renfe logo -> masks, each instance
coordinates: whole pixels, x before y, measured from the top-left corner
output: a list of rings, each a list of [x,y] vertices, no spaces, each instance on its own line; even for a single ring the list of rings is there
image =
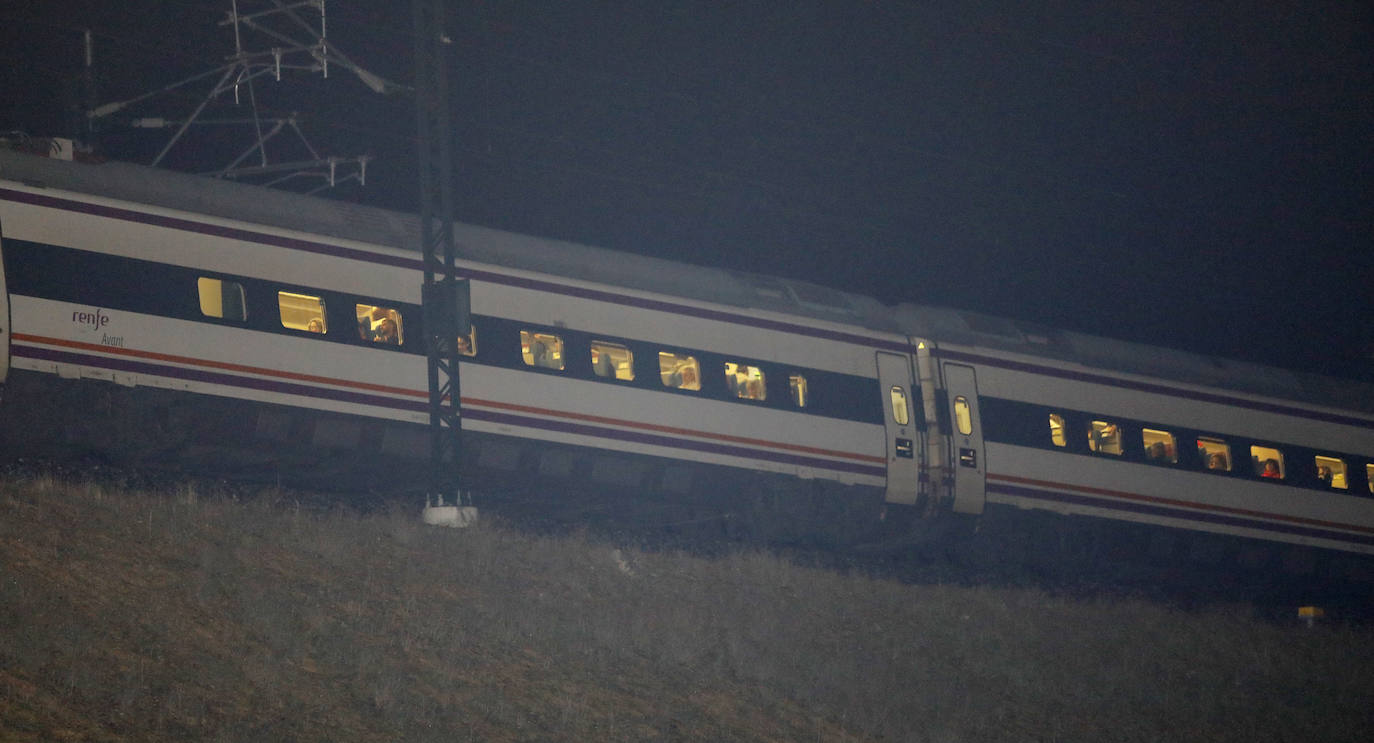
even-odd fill
[[[99,330],[109,323],[111,316],[104,314],[102,310],[97,308],[94,312],[76,311],[72,312],[72,321],[77,324],[89,326],[93,330]]]

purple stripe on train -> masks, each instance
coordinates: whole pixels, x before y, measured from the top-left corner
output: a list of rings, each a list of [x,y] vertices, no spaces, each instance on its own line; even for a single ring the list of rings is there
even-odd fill
[[[1201,522],[1365,545],[1374,545],[1374,535],[1360,535],[1318,527],[1287,523],[1277,523],[1241,516],[1186,509],[1155,504],[1118,500],[1056,490],[1045,490],[992,482],[987,485],[988,492],[1068,504],[1105,508],[1110,510],[1183,519],[1188,521]]]
[[[18,344],[13,349],[14,356],[64,363],[77,364],[127,372],[348,402],[416,412],[428,412],[428,403],[287,382],[117,358],[104,357]],[[462,411],[464,419],[501,423],[564,433],[572,433],[600,438],[690,450],[885,478],[886,472],[882,467],[685,439],[634,431],[606,428],[551,419],[497,412],[469,406]]]

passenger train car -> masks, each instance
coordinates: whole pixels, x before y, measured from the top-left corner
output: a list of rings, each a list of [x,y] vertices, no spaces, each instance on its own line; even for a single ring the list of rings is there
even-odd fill
[[[1065,332],[970,312],[881,303],[812,284],[684,264],[470,226],[459,226],[460,272],[471,280],[473,321],[461,370],[465,483],[482,493],[580,499],[609,508],[651,504],[679,517],[728,512],[748,528],[795,537],[815,532],[857,538],[885,518],[976,520],[1010,531],[1048,517],[1169,535],[1210,534],[1235,544],[1296,546],[1349,556],[1374,554],[1374,391],[1363,385]],[[409,215],[118,163],[80,163],[0,150],[0,440],[9,456],[57,449],[117,461],[168,461],[306,483],[333,479],[377,491],[419,486],[428,448],[418,223]]]

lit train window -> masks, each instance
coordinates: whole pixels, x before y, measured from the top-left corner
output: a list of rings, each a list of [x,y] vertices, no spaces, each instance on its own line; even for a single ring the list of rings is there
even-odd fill
[[[235,282],[201,277],[197,280],[200,308],[203,316],[240,321],[246,320],[246,309],[243,286]]]
[[[890,390],[891,409],[894,421],[899,425],[907,425],[909,422],[908,405],[906,393],[902,387],[894,385]]]
[[[659,351],[660,372],[662,384],[666,387],[689,390],[701,390],[699,362],[693,356],[680,355]]]
[[[1269,479],[1284,479],[1285,475],[1283,456],[1279,450],[1271,447],[1257,446],[1251,446],[1251,460],[1253,473],[1257,476]]]
[[[758,367],[730,362],[725,362],[724,370],[727,387],[735,396],[741,399],[762,400],[766,399],[765,379],[764,374]]]
[[[804,376],[796,373],[789,375],[789,387],[791,399],[794,405],[800,408],[806,407],[809,401],[807,382]]]
[[[1090,451],[1107,454],[1121,455],[1123,451],[1122,442],[1122,434],[1119,426],[1113,423],[1095,420],[1089,422],[1087,432]]]
[[[1207,437],[1198,437],[1197,442],[1197,449],[1200,463],[1206,469],[1220,471],[1231,471],[1230,447],[1224,440]]]
[[[1177,463],[1177,455],[1176,440],[1173,434],[1166,431],[1144,428],[1142,432],[1142,444],[1147,459],[1158,462]]]
[[[535,367],[562,370],[565,366],[562,339],[557,335],[521,330],[521,339],[522,357],[526,365]]]
[[[1370,493],[1374,495],[1374,464],[1366,464],[1365,468],[1366,470],[1366,477]]]
[[[327,330],[327,322],[324,301],[319,297],[282,291],[279,293],[279,304],[280,320],[283,327],[291,329],[324,334]]]
[[[465,336],[459,336],[457,339],[457,351],[462,355],[471,357],[477,355],[477,335],[475,327],[470,325],[470,332]]]
[[[956,396],[954,403],[954,407],[956,426],[959,433],[965,435],[971,434],[972,430],[970,406],[966,397],[962,396]]]
[[[1338,458],[1316,455],[1314,464],[1318,479],[1330,487],[1338,489],[1348,489],[1347,467],[1345,461]]]
[[[1058,414],[1049,414],[1049,425],[1051,441],[1055,447],[1064,447],[1068,444],[1065,434],[1065,422],[1063,417]]]
[[[392,308],[362,304],[356,304],[355,311],[359,335],[362,340],[389,345],[402,345],[404,336],[403,319],[400,313]]]
[[[628,348],[622,345],[601,341],[591,341],[591,354],[593,370],[597,376],[629,381],[634,379],[633,362],[633,354]]]

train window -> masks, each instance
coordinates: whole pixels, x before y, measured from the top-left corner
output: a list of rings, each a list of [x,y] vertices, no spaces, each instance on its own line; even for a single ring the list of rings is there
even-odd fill
[[[1231,459],[1229,446],[1224,440],[1207,437],[1198,437],[1196,444],[1200,463],[1205,469],[1220,471],[1231,471]]]
[[[1063,417],[1058,414],[1049,414],[1049,426],[1051,442],[1057,447],[1067,447],[1067,440],[1065,434],[1065,422]]]
[[[1283,455],[1279,450],[1271,447],[1257,446],[1251,446],[1252,471],[1257,476],[1270,479],[1284,479],[1285,475]]]
[[[1314,464],[1316,473],[1319,480],[1330,487],[1338,489],[1348,489],[1347,467],[1345,461],[1338,458],[1316,455]]]
[[[1142,444],[1147,459],[1157,462],[1177,463],[1177,456],[1176,441],[1174,435],[1166,431],[1144,428],[1142,432]]]
[[[389,345],[401,345],[403,341],[403,319],[400,313],[392,308],[357,303],[355,310],[359,335],[362,340]]]
[[[1374,464],[1366,464],[1365,468],[1366,470],[1366,478],[1369,490],[1371,494],[1374,494]]]
[[[1095,420],[1089,422],[1087,432],[1090,451],[1107,454],[1121,455],[1123,450],[1122,443],[1122,434],[1119,426],[1109,422]]]
[[[470,325],[470,332],[465,336],[458,336],[457,341],[457,350],[459,354],[471,357],[475,356],[477,352],[477,335],[475,327]]]
[[[899,425],[907,425],[909,422],[908,406],[906,393],[902,387],[894,385],[890,389],[891,408],[894,421]]]
[[[972,431],[971,415],[970,406],[967,398],[961,395],[955,397],[954,408],[956,427],[959,433],[963,435],[969,435]]]
[[[597,376],[629,381],[634,379],[633,362],[633,353],[623,345],[594,340],[591,344],[591,356],[593,370]]]
[[[800,374],[793,373],[789,375],[789,389],[792,402],[797,407],[802,408],[806,407],[809,401],[807,382],[806,378]]]
[[[290,292],[279,291],[279,308],[281,325],[286,328],[321,334],[327,332],[327,322],[324,302],[320,297]]]
[[[659,351],[659,356],[661,380],[664,386],[672,388],[691,390],[700,390],[700,370],[698,361],[692,356],[680,355]]]
[[[521,330],[521,339],[522,357],[526,365],[557,370],[564,370],[563,340],[558,335]]]
[[[208,317],[220,318],[242,322],[246,320],[246,308],[242,284],[212,278],[200,277],[197,282],[201,313]]]
[[[762,400],[766,399],[765,378],[763,373],[758,367],[732,362],[726,362],[724,366],[725,379],[727,387],[736,397],[741,399]]]

